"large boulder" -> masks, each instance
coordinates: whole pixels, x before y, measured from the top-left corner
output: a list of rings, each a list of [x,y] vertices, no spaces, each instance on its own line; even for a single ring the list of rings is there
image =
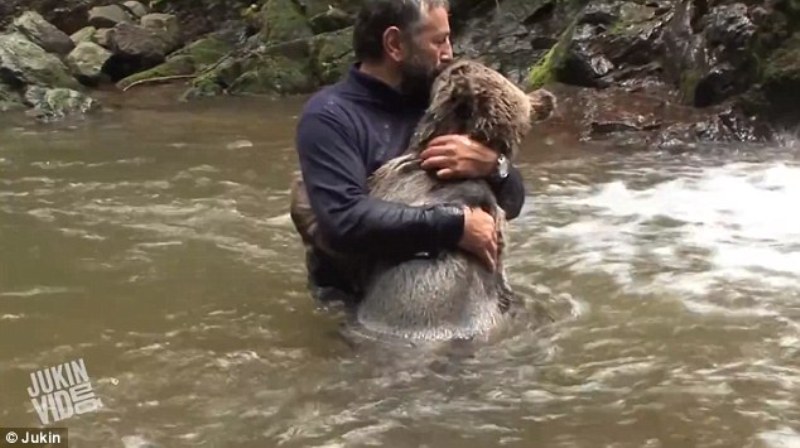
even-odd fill
[[[674,17],[666,29],[663,38],[666,46],[665,73],[668,79],[679,88],[683,98],[687,103],[700,107],[718,104],[726,99],[747,89],[756,77],[756,60],[752,48],[753,40],[756,34],[756,27],[749,17],[747,6],[741,3],[715,6],[706,14],[701,16],[700,5],[690,2],[685,2],[676,7]]]
[[[233,49],[232,43],[212,35],[195,42],[169,56],[165,62],[148,70],[131,75],[119,81],[116,85],[123,90],[140,81],[152,79],[166,79],[197,74],[216,63]]]
[[[355,19],[352,15],[341,9],[332,7],[323,12],[310,17],[309,18],[309,25],[314,33],[317,34],[339,30],[353,25]]]
[[[113,28],[104,28],[102,29],[97,29],[94,34],[92,40],[99,45],[107,49],[112,49],[112,43],[111,39]]]
[[[92,42],[81,42],[77,46],[66,58],[67,63],[79,81],[87,85],[95,85],[102,81],[105,77],[103,70],[106,63],[112,56],[112,53],[100,46]]]
[[[312,54],[311,67],[318,80],[319,84],[324,85],[333,83],[341,79],[346,73],[355,60],[352,44],[353,34],[353,27],[351,27],[329,33],[316,36],[312,41]]]
[[[118,23],[110,32],[108,37],[110,50],[114,54],[107,66],[107,72],[114,82],[130,75],[153,67],[163,62],[172,45],[168,36],[162,31],[149,29],[129,23]]]
[[[800,31],[788,40],[764,62],[759,87],[743,100],[747,106],[764,115],[771,121],[778,125],[790,127],[796,125],[800,118],[800,65]]]
[[[309,18],[314,17],[332,10],[338,10],[352,16],[358,11],[358,9],[363,2],[363,0],[297,0],[297,4],[299,5],[302,12]]]
[[[0,35],[0,72],[6,82],[10,81],[19,85],[34,85],[80,89],[80,85],[70,73],[65,64],[56,56],[47,52],[18,33]]]
[[[160,36],[165,42],[165,51],[167,54],[181,47],[181,31],[176,15],[155,13],[146,15],[141,18],[141,26],[146,29],[154,32]]]
[[[51,121],[58,120],[73,115],[85,114],[99,107],[99,103],[92,98],[80,92],[71,89],[63,88],[48,88],[40,86],[30,86],[25,93],[25,102],[33,108],[28,111],[30,115],[34,116],[43,121]]]
[[[61,55],[66,55],[73,49],[75,45],[69,36],[44,19],[41,15],[34,11],[28,11],[18,17],[13,23],[13,29],[26,37],[32,42],[41,47],[47,52],[54,53]]]
[[[144,5],[140,2],[135,0],[127,0],[121,4],[137,18],[141,18],[149,13],[149,9]]]
[[[82,42],[95,42],[94,36],[97,31],[95,27],[91,26],[87,26],[77,31],[70,36],[70,38],[76,46]]]
[[[129,13],[121,6],[112,4],[113,5],[99,6],[92,8],[89,12],[89,24],[97,28],[111,28],[120,23],[132,23],[133,19]]]
[[[261,39],[266,43],[278,43],[311,37],[313,33],[307,18],[302,11],[293,0],[266,0],[261,10],[261,18],[262,22],[261,35]]]
[[[113,28],[109,37],[111,49],[116,55],[120,55],[131,58],[136,58],[146,61],[152,61],[156,63],[163,61],[170,47],[169,36],[165,36],[163,32],[158,31],[127,23],[120,23]]]

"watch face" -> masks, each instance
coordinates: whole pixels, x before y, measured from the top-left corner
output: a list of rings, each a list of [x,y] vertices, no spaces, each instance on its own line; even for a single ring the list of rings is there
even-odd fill
[[[498,160],[498,172],[501,177],[505,178],[508,174],[509,169],[508,164],[508,159],[503,155],[501,155]]]

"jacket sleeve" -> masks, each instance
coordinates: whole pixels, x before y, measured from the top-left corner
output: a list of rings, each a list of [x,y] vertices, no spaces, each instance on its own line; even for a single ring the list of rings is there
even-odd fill
[[[401,255],[411,255],[421,252],[436,252],[442,249],[457,247],[463,233],[464,219],[462,208],[455,205],[440,205],[419,207],[379,200],[368,196],[367,171],[362,158],[355,144],[355,139],[337,119],[325,113],[314,113],[303,116],[298,124],[296,140],[300,165],[310,204],[322,233],[332,249],[345,253],[362,252]]]
[[[505,179],[497,181],[493,180],[489,181],[490,185],[494,192],[500,207],[505,211],[507,220],[511,220],[519,216],[525,201],[525,189],[522,176],[520,172],[516,167],[512,165],[509,170],[509,174]]]

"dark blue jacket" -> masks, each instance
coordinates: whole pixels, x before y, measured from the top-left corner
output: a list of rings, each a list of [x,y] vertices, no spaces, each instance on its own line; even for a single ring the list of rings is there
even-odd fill
[[[458,207],[443,205],[418,207],[383,201],[368,196],[367,179],[378,168],[387,161],[402,154],[406,148],[417,122],[421,119],[427,105],[410,99],[381,81],[360,72],[356,63],[343,80],[319,91],[306,103],[297,127],[296,142],[300,165],[312,209],[317,218],[319,229],[334,249],[346,253],[360,252],[405,255],[456,248],[463,234],[463,211]],[[525,192],[520,174],[514,167],[505,180],[493,186],[499,202],[510,220],[518,215],[523,204]]]

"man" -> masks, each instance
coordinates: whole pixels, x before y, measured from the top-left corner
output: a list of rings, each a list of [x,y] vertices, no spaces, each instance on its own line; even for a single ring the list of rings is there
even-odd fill
[[[332,253],[408,257],[421,253],[434,254],[439,251],[460,249],[473,253],[494,270],[497,254],[497,234],[493,217],[481,210],[452,205],[412,206],[378,200],[368,196],[367,179],[379,167],[405,150],[415,127],[427,107],[434,78],[453,57],[446,0],[366,0],[357,16],[353,41],[356,61],[343,81],[318,91],[307,103],[297,126],[296,142],[303,182],[296,186],[292,217],[308,248],[307,259],[310,283],[317,288],[317,299],[325,301],[325,293],[342,294],[357,301],[359,292],[352,272]],[[524,189],[520,173],[492,150],[462,135],[448,135],[433,139],[421,155],[423,168],[434,171],[441,179],[483,177],[488,179],[508,219],[518,216],[524,200]],[[306,217],[296,211],[300,203],[308,200]]]

